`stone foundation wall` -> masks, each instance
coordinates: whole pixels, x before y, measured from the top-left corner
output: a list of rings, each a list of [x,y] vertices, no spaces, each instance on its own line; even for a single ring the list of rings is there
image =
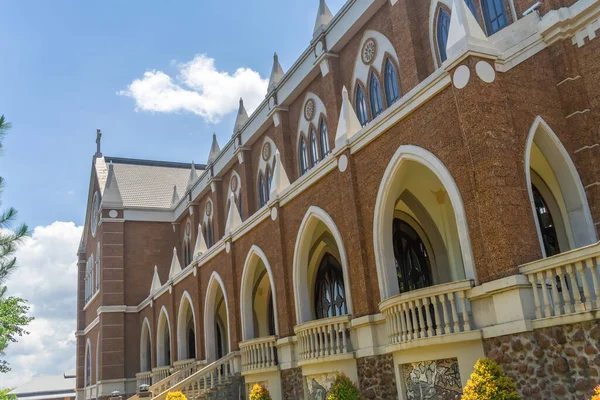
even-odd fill
[[[230,381],[225,384],[218,386],[217,391],[209,392],[206,397],[209,400],[219,400],[242,399],[246,399],[245,391],[245,387],[244,378],[241,376],[237,376],[230,378]]]
[[[300,400],[304,399],[304,392],[302,371],[301,368],[291,368],[293,369],[282,370],[281,375],[282,395],[284,400]]]
[[[374,399],[393,400],[397,399],[397,385],[395,379],[393,356],[390,354],[379,356],[375,356],[360,358],[357,361],[357,369],[359,380],[359,388],[366,399]]]
[[[581,323],[547,328],[515,335],[511,335],[485,340],[485,346],[488,357],[501,365],[508,375],[512,378],[523,397],[527,399],[574,399],[589,400],[595,387],[600,381],[600,321],[592,321]]]

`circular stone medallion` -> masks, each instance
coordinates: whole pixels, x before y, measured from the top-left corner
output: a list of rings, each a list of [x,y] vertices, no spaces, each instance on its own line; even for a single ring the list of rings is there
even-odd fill
[[[277,208],[272,208],[271,211],[271,218],[274,222],[276,220],[278,215],[278,211]]]
[[[226,252],[229,253],[230,253],[231,249],[231,244],[228,240],[226,243]]]
[[[238,179],[237,175],[233,175],[231,181],[231,191],[235,193],[237,191],[238,187]]]
[[[496,76],[494,68],[488,63],[484,61],[479,61],[476,65],[476,72],[480,79],[486,83],[490,83],[494,82]]]
[[[212,204],[211,202],[207,202],[205,208],[205,212],[207,216],[210,216],[212,212]]]
[[[465,65],[461,65],[461,66],[457,68],[454,74],[453,80],[454,86],[458,89],[462,89],[467,86],[468,83],[470,79],[470,72],[469,68]]]
[[[307,121],[311,121],[313,119],[315,112],[315,104],[314,100],[311,99],[306,102],[304,110],[304,116]]]
[[[262,149],[262,156],[264,161],[268,161],[270,159],[271,155],[271,146],[269,142],[265,142]]]
[[[348,166],[348,159],[346,155],[341,155],[338,161],[338,167],[340,171],[341,172],[345,172]]]
[[[115,219],[113,218],[117,218],[118,214],[119,213],[115,210],[110,210],[109,213],[109,217]]]
[[[372,63],[375,59],[377,55],[377,45],[374,39],[368,39],[364,44],[361,53],[363,63],[368,65]]]

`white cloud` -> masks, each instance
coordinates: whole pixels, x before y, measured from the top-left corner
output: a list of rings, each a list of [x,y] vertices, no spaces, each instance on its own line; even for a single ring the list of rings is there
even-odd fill
[[[119,95],[131,97],[136,101],[136,110],[165,113],[182,112],[191,112],[197,114],[210,123],[219,123],[222,117],[232,112],[237,111],[239,98],[243,98],[248,112],[251,113],[262,101],[267,91],[268,79],[262,79],[258,73],[248,68],[239,68],[233,74],[217,70],[214,59],[201,54],[196,56],[191,61],[184,63],[174,63],[178,74],[175,79],[164,72],[156,70],[147,71],[142,78],[134,80],[126,89],[118,92]]]
[[[36,318],[27,328],[30,334],[19,339],[18,343],[11,344],[6,353],[6,358],[13,368],[10,373],[0,375],[0,387],[14,387],[35,376],[58,375],[75,369],[75,346],[77,283],[77,251],[83,227],[77,227],[73,222],[56,222],[48,226],[35,228],[31,237],[19,249],[16,255],[19,265],[7,282],[8,294],[22,297],[28,300],[31,307],[31,314]]]

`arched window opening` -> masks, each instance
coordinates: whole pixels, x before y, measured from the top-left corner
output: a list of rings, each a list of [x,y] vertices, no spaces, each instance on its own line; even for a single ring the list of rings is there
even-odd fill
[[[140,347],[141,352],[140,357],[140,372],[146,372],[151,371],[152,355],[152,345],[151,334],[148,322],[145,320],[143,324],[142,329]]]
[[[373,118],[375,118],[382,113],[384,108],[383,103],[380,83],[376,75],[372,71],[370,78],[370,92],[371,113]]]
[[[339,263],[331,254],[327,253],[323,258],[319,266],[316,278],[315,287],[315,297],[314,301],[315,309],[315,314],[317,319],[329,318],[337,316],[346,315],[347,311],[345,295],[345,290],[343,278],[343,272]]]
[[[189,326],[188,329],[187,339],[188,345],[187,349],[188,357],[189,358],[191,359],[196,358],[196,353],[195,334],[194,330],[192,326]]]
[[[396,263],[396,270],[400,292],[402,293],[417,289],[428,287],[433,285],[433,281],[429,257],[424,242],[416,231],[409,224],[402,220],[395,218],[393,225],[393,232],[394,252]]]
[[[537,187],[532,184],[534,203],[545,250],[547,258],[559,254],[561,251],[557,232],[552,214],[549,206]]]
[[[306,142],[303,136],[300,140],[300,155],[299,153],[300,163],[301,175],[303,175],[308,171],[309,165],[307,150]]]
[[[96,278],[95,283],[95,289],[97,292],[100,288],[101,276],[101,259],[100,246],[100,242],[98,242],[97,247],[95,263],[95,267],[96,273],[95,272]]]
[[[445,62],[447,58],[447,54],[446,50],[449,32],[450,20],[450,14],[445,8],[441,7],[438,10],[437,22],[436,27],[436,32],[437,44],[439,55],[441,62]]]
[[[262,173],[259,174],[258,182],[259,202],[260,208],[261,208],[267,203],[266,198],[266,191],[265,184]]]
[[[506,6],[504,2],[506,0],[482,0],[482,9],[485,23],[487,30],[488,35],[492,35],[499,31],[508,25],[508,22]]]
[[[171,345],[170,326],[168,318],[164,307],[159,317],[157,328],[158,333],[157,344],[157,366],[162,367],[171,365],[172,360],[171,357]]]
[[[568,153],[556,135],[544,121],[538,117],[530,131],[525,155],[526,167],[526,175],[532,210],[541,249],[544,256],[550,256],[577,248],[589,245],[597,241],[597,234],[588,204],[586,193],[578,173]]]
[[[356,110],[357,116],[360,122],[363,127],[369,122],[369,119],[367,107],[365,95],[363,90],[361,86],[358,85],[356,95]]]
[[[318,149],[316,135],[315,131],[311,128],[310,133],[310,164],[311,168],[315,166],[318,162],[319,160],[318,153]]]
[[[269,315],[268,316],[268,328],[269,336],[273,336],[276,334],[275,323],[275,313],[273,299],[273,293],[270,293],[269,299],[268,310]]]
[[[265,176],[266,180],[266,188],[265,197],[267,203],[270,199],[270,194],[272,182],[272,174],[270,166],[266,166],[266,172]]]
[[[209,282],[205,300],[204,316],[205,342],[206,359],[211,363],[227,355],[230,350],[229,337],[230,339],[229,326],[229,312],[225,287],[221,278],[215,271]]]
[[[381,297],[382,301],[402,293],[441,284],[476,278],[463,204],[456,183],[444,165],[434,155],[419,147],[407,145],[400,147],[390,162],[382,179],[374,212],[374,243]]]
[[[180,304],[177,322],[178,326],[177,325],[178,360],[195,359],[197,355],[196,352],[196,346],[195,339],[196,341],[195,328],[195,318],[190,296],[185,292]]]
[[[319,131],[320,138],[320,142],[321,158],[324,158],[331,152],[329,144],[329,140],[327,127],[324,119],[321,119]]]
[[[388,107],[398,100],[400,96],[400,94],[397,77],[396,70],[393,64],[389,58],[386,60],[385,71],[385,86],[386,98]]]
[[[86,387],[91,386],[92,368],[92,357],[91,342],[88,342],[86,351],[85,368],[85,385]]]
[[[218,360],[224,357],[225,353],[225,349],[223,333],[223,329],[221,328],[222,324],[223,323],[218,321],[215,321],[215,328],[216,350],[216,354],[217,360]]]

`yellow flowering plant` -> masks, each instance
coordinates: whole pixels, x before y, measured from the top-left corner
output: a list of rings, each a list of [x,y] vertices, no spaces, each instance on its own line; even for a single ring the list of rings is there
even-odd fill
[[[483,358],[478,361],[475,366],[472,374],[464,389],[462,400],[522,400],[518,394],[515,386],[513,382],[504,372],[500,366],[493,361],[487,358]]]
[[[166,397],[166,400],[187,400],[186,396],[180,391],[176,391],[174,392],[169,392]]]
[[[594,390],[594,396],[592,396],[591,400],[600,400],[600,386],[597,386]]]
[[[332,386],[327,395],[327,400],[362,400],[363,398],[360,392],[353,382],[343,373],[337,376]]]
[[[258,384],[254,384],[252,390],[250,394],[250,400],[272,400],[272,399],[268,390],[266,387],[262,385],[257,383]]]

